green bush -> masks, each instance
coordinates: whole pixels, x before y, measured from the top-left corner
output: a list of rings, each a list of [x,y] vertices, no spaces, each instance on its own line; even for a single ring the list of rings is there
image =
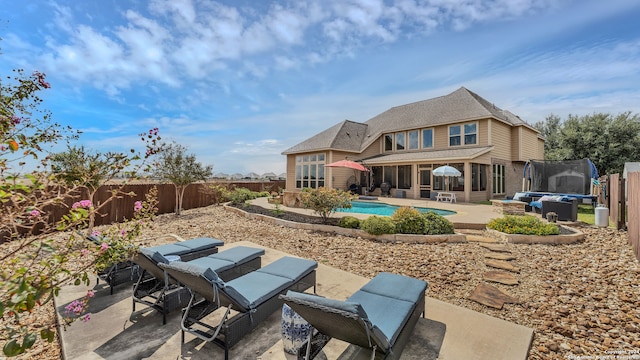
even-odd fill
[[[365,231],[369,233],[374,235],[389,234],[395,234],[395,225],[392,219],[388,217],[379,217],[374,215],[364,220],[360,224],[360,228]]]
[[[421,214],[424,220],[425,224],[424,234],[431,235],[450,234],[454,234],[454,226],[452,222],[440,215],[434,212],[430,211]]]
[[[352,216],[343,216],[345,217],[340,218],[338,225],[341,227],[345,228],[349,228],[358,229],[360,226],[360,221],[359,219]]]
[[[559,234],[559,227],[555,224],[549,223],[545,223],[540,219],[533,216],[507,215],[502,218],[497,218],[490,221],[486,226],[491,229],[509,234],[538,235],[542,236],[549,235],[555,235]]]
[[[312,210],[322,218],[323,223],[326,223],[330,215],[340,208],[351,208],[351,200],[356,198],[351,193],[336,189],[320,187],[322,188],[314,189],[305,188],[300,194],[301,201],[304,207]]]
[[[245,203],[246,201],[255,199],[260,197],[269,196],[269,192],[258,192],[252,191],[246,188],[235,188],[227,193],[228,200],[235,204],[240,205]]]
[[[399,208],[392,214],[391,218],[395,224],[395,229],[396,233],[407,234],[424,234],[425,228],[425,220],[421,214],[417,209],[405,206]]]

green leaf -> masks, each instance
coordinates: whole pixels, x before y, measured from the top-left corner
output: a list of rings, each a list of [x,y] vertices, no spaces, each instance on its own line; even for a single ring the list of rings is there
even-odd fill
[[[40,333],[42,339],[43,339],[49,342],[53,342],[55,338],[55,332],[50,330],[51,329],[42,329]]]
[[[14,339],[4,345],[3,349],[3,353],[7,356],[12,357],[12,356],[16,356],[24,352],[24,349],[19,345],[18,344],[16,340]]]
[[[32,347],[37,339],[37,338],[36,334],[32,333],[27,333],[24,338],[23,341],[22,348],[24,349],[28,349]]]
[[[77,279],[74,281],[74,285],[77,286],[81,284],[81,280],[79,279]]]

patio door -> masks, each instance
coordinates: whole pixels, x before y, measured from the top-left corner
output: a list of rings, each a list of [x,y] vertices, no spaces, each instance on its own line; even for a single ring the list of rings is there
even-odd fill
[[[419,175],[420,198],[430,198],[430,193],[432,188],[431,183],[431,165],[419,165],[418,171]]]

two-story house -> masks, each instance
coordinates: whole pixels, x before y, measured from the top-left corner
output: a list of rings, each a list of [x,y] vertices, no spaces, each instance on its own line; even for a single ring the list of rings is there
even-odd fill
[[[458,201],[473,202],[512,195],[521,189],[524,163],[529,159],[544,159],[544,140],[537,130],[512,113],[502,109],[465,88],[461,88],[445,96],[394,107],[362,123],[345,120],[281,153],[287,157],[287,175],[285,192],[296,192],[304,188],[333,187],[347,190],[352,183],[360,184],[364,188],[374,189],[371,195],[380,195],[380,185],[391,186],[391,195],[416,199],[430,197],[432,192],[450,191],[455,193]],[[346,168],[325,167],[326,164],[345,159],[360,162],[372,171],[361,172]],[[451,165],[460,171],[461,176],[450,178],[446,182],[443,177],[433,175],[432,170],[442,165]]]

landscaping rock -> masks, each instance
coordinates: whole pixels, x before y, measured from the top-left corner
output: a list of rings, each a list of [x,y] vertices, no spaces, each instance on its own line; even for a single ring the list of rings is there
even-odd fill
[[[519,282],[517,278],[513,274],[501,271],[489,271],[484,273],[483,278],[484,280],[494,282],[500,283],[506,285],[517,285]]]
[[[474,301],[478,302],[484,305],[492,307],[497,309],[501,309],[505,303],[517,303],[518,300],[505,292],[496,287],[483,283],[475,288],[469,298]]]
[[[496,268],[510,271],[515,272],[520,272],[520,268],[517,267],[506,261],[493,259],[487,259],[486,261],[486,265],[492,267]]]

